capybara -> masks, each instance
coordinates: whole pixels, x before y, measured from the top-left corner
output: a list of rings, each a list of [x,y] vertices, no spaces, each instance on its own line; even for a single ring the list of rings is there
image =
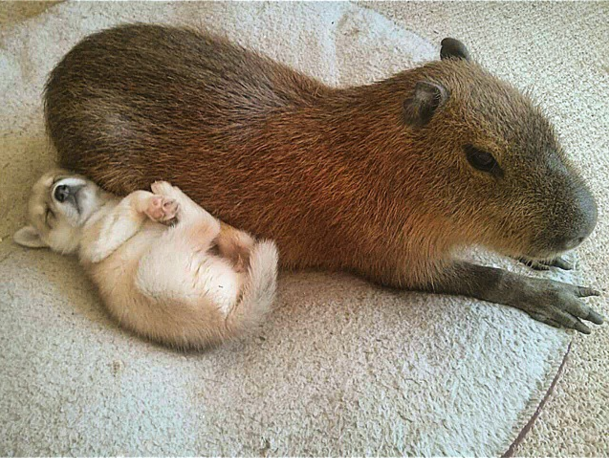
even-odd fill
[[[599,293],[589,288],[524,276],[459,260],[460,249],[475,245],[540,264],[562,264],[558,255],[579,245],[593,230],[598,216],[594,199],[558,142],[552,126],[528,97],[475,63],[462,43],[449,37],[442,42],[441,59],[366,86],[334,88],[221,38],[182,28],[153,25],[124,25],[91,35],[75,46],[52,71],[45,92],[46,123],[62,166],[86,175],[110,192],[125,195],[161,178],[172,182],[222,221],[277,242],[283,268],[316,268],[349,270],[380,284],[409,289],[470,296],[520,308],[539,321],[589,332],[582,319],[601,324],[603,318],[584,303],[581,298]]]

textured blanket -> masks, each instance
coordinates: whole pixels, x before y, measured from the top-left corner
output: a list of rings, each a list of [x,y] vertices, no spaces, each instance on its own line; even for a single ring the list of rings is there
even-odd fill
[[[606,276],[607,226],[603,219],[608,197],[602,191],[609,168],[607,130],[608,103],[600,88],[608,86],[608,60],[593,44],[596,33],[606,41],[607,4],[590,5],[263,3],[66,3],[43,5],[30,15],[15,5],[2,5],[10,14],[0,15],[0,93],[0,275],[0,455],[502,455],[521,437],[558,374],[573,335],[535,322],[520,311],[469,299],[387,290],[346,274],[307,272],[281,275],[277,308],[255,337],[203,353],[179,353],[142,341],[111,322],[76,261],[42,250],[25,251],[11,242],[11,234],[24,224],[26,200],[32,183],[55,161],[44,132],[41,95],[47,73],[73,45],[89,33],[123,22],[184,24],[219,33],[335,86],[368,83],[439,56],[439,41],[453,35],[469,45],[474,58],[498,75],[531,92],[558,127],[567,150],[591,182],[599,199],[601,219],[596,235],[574,256],[579,268],[562,279],[601,287]],[[609,419],[593,398],[607,396],[607,329],[595,329],[585,342],[577,336],[577,363],[585,365],[555,409],[559,418],[547,418],[529,446],[534,454],[558,454],[561,431],[570,431],[567,454],[602,454]],[[483,253],[473,253],[483,261],[527,273],[525,268]],[[580,402],[593,417],[577,416]],[[607,305],[600,298],[596,307],[607,316]]]

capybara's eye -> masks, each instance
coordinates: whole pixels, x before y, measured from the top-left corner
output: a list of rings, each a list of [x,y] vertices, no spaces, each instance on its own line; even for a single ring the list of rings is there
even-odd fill
[[[499,166],[493,155],[485,151],[479,149],[470,144],[464,146],[464,148],[468,162],[476,169],[485,172],[491,172],[497,169]]]

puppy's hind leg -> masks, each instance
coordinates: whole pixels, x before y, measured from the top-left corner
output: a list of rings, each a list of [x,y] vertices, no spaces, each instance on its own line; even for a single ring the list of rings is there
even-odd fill
[[[249,265],[250,254],[254,246],[255,242],[253,238],[247,232],[239,230],[225,223],[221,223],[221,229],[216,241],[219,251],[221,256],[229,260],[233,265],[237,272],[245,272]]]

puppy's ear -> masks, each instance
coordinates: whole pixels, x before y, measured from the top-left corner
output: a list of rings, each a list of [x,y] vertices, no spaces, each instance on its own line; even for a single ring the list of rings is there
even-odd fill
[[[31,248],[39,248],[45,247],[49,246],[42,241],[38,232],[34,227],[30,226],[25,226],[19,230],[15,233],[13,238],[16,243],[23,246]]]

